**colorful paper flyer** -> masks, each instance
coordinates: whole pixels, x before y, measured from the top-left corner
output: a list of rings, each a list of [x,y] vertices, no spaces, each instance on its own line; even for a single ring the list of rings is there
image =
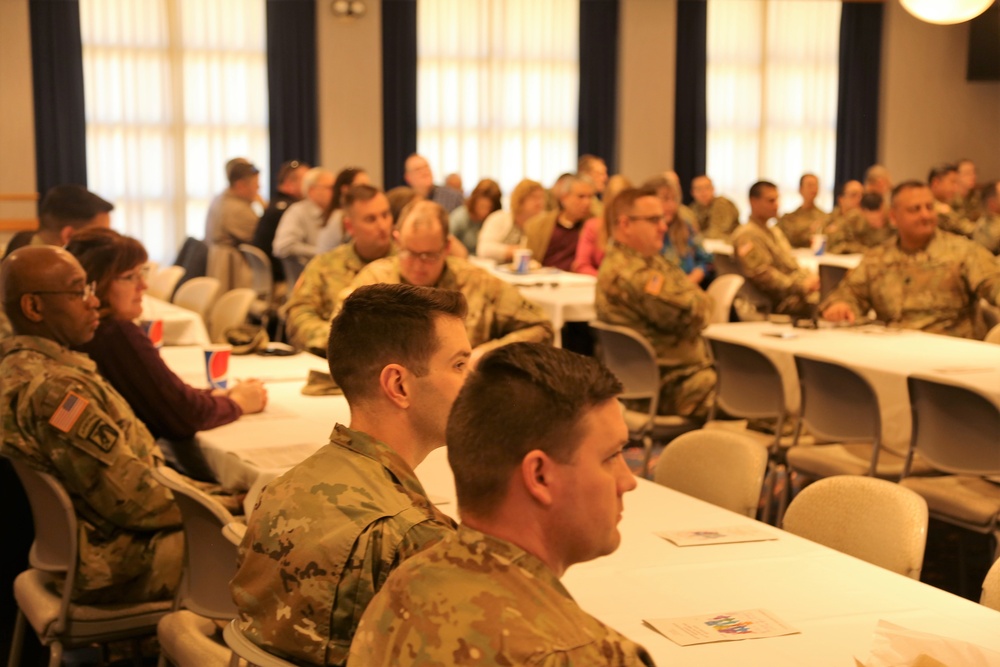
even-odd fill
[[[667,540],[680,547],[761,541],[777,540],[779,538],[774,534],[751,527],[726,527],[707,530],[669,531],[657,532],[656,535]]]
[[[771,613],[765,610],[744,610],[739,611],[678,618],[645,620],[644,623],[680,646],[782,636],[799,633],[799,631],[786,624]]]

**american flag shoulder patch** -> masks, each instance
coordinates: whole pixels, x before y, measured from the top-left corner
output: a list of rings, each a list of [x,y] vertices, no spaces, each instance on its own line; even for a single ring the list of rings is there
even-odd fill
[[[88,400],[71,391],[66,394],[66,395],[49,420],[49,424],[65,433],[69,433],[72,429],[89,404]]]

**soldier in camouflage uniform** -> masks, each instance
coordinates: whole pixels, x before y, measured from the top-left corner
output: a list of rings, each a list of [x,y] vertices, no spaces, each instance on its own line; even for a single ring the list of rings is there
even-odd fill
[[[957,162],[958,174],[958,188],[952,206],[959,216],[974,222],[978,221],[984,212],[984,203],[981,197],[982,192],[977,183],[977,169],[975,163],[968,159],[962,159]]]
[[[1000,266],[984,248],[967,239],[938,230],[933,197],[927,186],[914,180],[898,185],[893,193],[890,215],[898,231],[898,238],[866,253],[859,266],[848,273],[837,289],[826,298],[820,308],[826,320],[852,322],[874,309],[879,319],[893,326],[968,338],[981,338],[983,333],[975,329],[975,307],[978,299],[983,298],[995,305],[1000,301]]]
[[[5,308],[17,334],[0,343],[0,373],[4,377],[0,408],[3,430],[0,452],[58,478],[70,496],[80,525],[74,600],[83,603],[131,602],[170,599],[180,579],[184,542],[180,529],[181,515],[170,492],[151,477],[152,468],[162,462],[162,455],[152,437],[121,396],[96,372],[96,366],[86,355],[67,348],[90,341],[97,325],[99,304],[77,260],[60,248],[44,246],[18,249],[1,265]]]
[[[750,190],[751,213],[749,222],[734,233],[731,241],[740,272],[752,286],[771,301],[771,312],[809,318],[818,300],[819,279],[800,268],[792,253],[788,242],[780,230],[767,228],[767,221],[777,213],[778,191],[774,184],[762,181],[754,184]]]
[[[553,339],[552,325],[539,306],[524,298],[516,288],[485,271],[459,258],[447,256],[447,217],[440,205],[425,200],[415,202],[403,210],[397,234],[398,255],[374,262],[363,269],[348,288],[341,294],[342,298],[359,286],[380,283],[403,283],[459,291],[465,296],[469,307],[465,325],[473,351],[473,364],[488,350],[515,341],[525,341],[551,343]]]
[[[938,228],[945,231],[971,238],[975,230],[975,223],[964,217],[952,207],[952,203],[955,198],[959,187],[957,166],[953,164],[943,164],[933,167],[930,171],[928,177],[928,185],[935,200],[935,210],[938,216]]]
[[[973,239],[995,255],[1000,255],[1000,181],[993,181],[983,188],[981,198],[983,212],[977,224]]]
[[[623,495],[637,485],[620,452],[628,434],[616,396],[622,388],[612,374],[593,359],[544,345],[514,342],[485,356],[462,390],[449,418],[447,434],[449,461],[454,472],[462,524],[456,534],[405,562],[389,578],[361,618],[348,662],[353,667],[412,665],[447,667],[466,665],[603,665],[621,667],[654,664],[646,650],[581,609],[559,580],[569,566],[611,553],[618,547]]]
[[[676,414],[704,419],[711,405],[717,379],[700,332],[708,325],[711,311],[711,298],[688,278],[682,270],[665,259],[659,251],[666,228],[661,200],[645,191],[630,189],[622,192],[616,200],[614,238],[599,271],[596,292],[596,315],[602,322],[631,328],[649,340],[656,352],[661,375],[661,388],[658,409],[661,414]]]
[[[240,550],[240,565],[231,586],[244,632],[261,647],[283,657],[311,665],[343,665],[361,613],[394,567],[454,530],[454,523],[433,506],[413,471],[431,450],[444,445],[447,414],[466,376],[471,351],[462,321],[466,313],[465,299],[457,292],[401,285],[375,285],[356,289],[330,327],[329,354],[331,374],[344,392],[351,409],[351,427],[337,424],[326,447],[267,485],[248,521],[248,530]]]
[[[862,253],[883,243],[893,236],[895,230],[888,224],[883,207],[883,198],[878,193],[867,193],[862,197],[860,210],[849,215],[827,228],[827,252],[834,254],[843,254]]]
[[[286,306],[286,325],[291,342],[295,345],[325,356],[330,323],[334,313],[338,295],[369,262],[394,254],[392,243],[392,215],[388,200],[382,192],[369,185],[359,185],[351,188],[345,196],[343,221],[346,231],[352,235],[352,241],[313,258],[305,268]]]
[[[812,235],[820,233],[829,216],[815,205],[815,200],[819,192],[819,180],[814,174],[804,174],[800,179],[800,186],[799,191],[803,200],[802,205],[794,211],[783,215],[778,221],[777,226],[785,235],[792,247],[801,248],[811,247]]]
[[[725,240],[739,227],[739,212],[735,204],[730,200],[722,196],[716,197],[713,184],[710,178],[704,174],[694,178],[691,183],[691,193],[694,200],[691,205],[691,209],[696,217],[699,231],[705,238]]]

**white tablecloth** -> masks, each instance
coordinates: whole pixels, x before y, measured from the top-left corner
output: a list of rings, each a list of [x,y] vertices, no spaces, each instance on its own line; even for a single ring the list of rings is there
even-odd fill
[[[762,322],[712,324],[704,332],[705,337],[741,344],[759,350],[772,360],[782,375],[788,409],[797,413],[799,405],[799,387],[793,356],[798,353],[850,367],[868,380],[879,397],[884,445],[896,453],[906,453],[912,428],[906,379],[909,374],[923,374],[968,386],[989,396],[1000,406],[1000,347],[982,342],[907,330],[888,330],[879,328],[806,330]],[[785,339],[768,334],[791,332],[795,337]]]
[[[204,323],[200,316],[194,312],[148,295],[144,295],[141,319],[154,320],[158,319],[163,321],[163,341],[165,346],[202,345],[208,345],[211,341]]]
[[[590,275],[559,271],[555,272],[542,272],[522,275],[494,269],[492,273],[503,280],[516,286],[523,295],[541,306],[552,322],[556,337],[555,344],[561,346],[561,328],[567,322],[588,322],[596,318],[595,305],[596,278]]]

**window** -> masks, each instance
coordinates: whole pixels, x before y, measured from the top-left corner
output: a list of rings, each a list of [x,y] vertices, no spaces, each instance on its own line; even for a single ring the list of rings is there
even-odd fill
[[[835,165],[840,13],[841,2],[830,0],[803,2],[796,0],[708,0],[708,26],[707,105],[708,110],[707,173],[712,177],[717,192],[734,200],[745,215],[748,209],[747,192],[755,180],[775,181],[782,194],[781,211],[792,211],[802,202],[797,189],[800,176],[808,172],[818,175],[822,189],[816,205],[827,210],[831,209]]]
[[[261,192],[268,192],[265,175],[269,154],[265,13],[264,0],[80,0],[83,49],[89,188],[115,204],[114,227],[143,241],[153,260],[171,262],[186,235],[203,238],[205,215],[212,198],[227,187],[225,164],[231,157],[244,156],[261,168]]]
[[[419,0],[418,5],[418,151],[428,159],[439,182],[447,172],[459,172],[468,191],[482,178],[494,178],[508,195],[519,180],[526,177],[550,184],[565,171],[575,171],[577,154],[579,0]]]

